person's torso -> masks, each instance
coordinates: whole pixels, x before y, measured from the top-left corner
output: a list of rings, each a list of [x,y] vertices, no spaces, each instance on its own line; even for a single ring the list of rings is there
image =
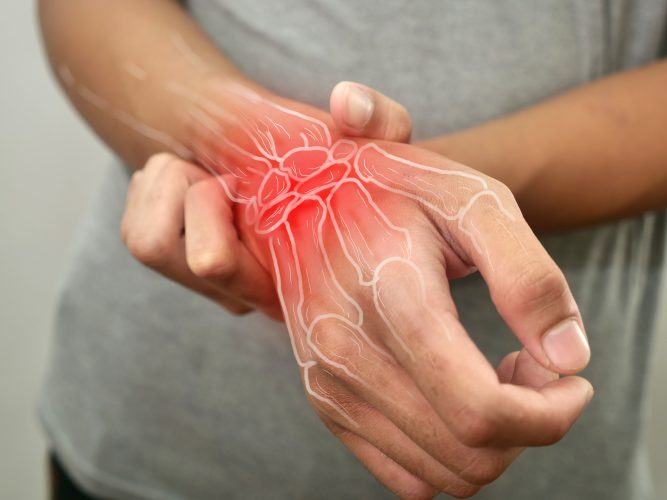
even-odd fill
[[[284,327],[255,315],[239,319],[133,262],[116,235],[129,174],[115,166],[81,237],[75,261],[63,291],[50,370],[40,410],[53,443],[75,476],[98,491],[140,498],[383,498],[387,495],[321,425],[304,400]],[[449,132],[498,117],[609,73],[651,61],[661,53],[667,20],[667,0],[603,1],[554,0],[382,2],[189,0],[186,7],[233,61],[254,80],[282,95],[326,109],[330,90],[339,80],[355,80],[373,86],[405,104],[413,116],[417,140]],[[655,213],[604,226],[543,237],[543,242],[565,272],[582,309],[594,356],[587,374],[598,388],[596,398],[574,430],[558,446],[530,451],[478,498],[630,499],[645,366],[650,338],[656,327],[656,303],[663,278],[664,215]],[[474,277],[454,283],[453,290],[464,322],[478,344],[494,362],[517,345],[493,309],[481,279]]]

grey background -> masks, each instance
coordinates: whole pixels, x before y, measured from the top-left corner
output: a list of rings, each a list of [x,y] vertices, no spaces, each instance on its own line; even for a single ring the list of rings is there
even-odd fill
[[[45,444],[35,418],[34,406],[47,355],[55,296],[75,230],[101,177],[103,166],[110,161],[110,154],[73,113],[51,80],[37,38],[32,1],[4,2],[0,25],[0,183],[0,499],[40,499],[46,497],[45,472]],[[651,421],[646,431],[659,498],[667,498],[667,436],[664,431],[667,418],[667,332],[662,333],[654,351],[654,370],[651,381]]]

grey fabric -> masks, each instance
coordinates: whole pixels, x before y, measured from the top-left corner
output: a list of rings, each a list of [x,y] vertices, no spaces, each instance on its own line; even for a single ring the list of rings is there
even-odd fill
[[[116,498],[163,499],[266,498],[279,499],[371,499],[391,497],[323,427],[305,401],[283,326],[255,314],[239,319],[133,262],[117,235],[129,173],[113,165],[83,229],[62,291],[50,364],[38,410],[51,444],[73,476],[91,492]],[[652,61],[665,45],[667,1],[492,0],[468,1],[270,1],[191,0],[188,7],[235,63],[254,79],[283,95],[325,108],[332,85],[344,78],[370,84],[403,102],[413,114],[417,139],[473,125],[531,104],[611,72]],[[657,212],[612,224],[542,237],[544,244],[564,271],[582,309],[594,356],[586,374],[597,388],[596,398],[570,434],[557,446],[528,450],[499,480],[479,494],[479,499],[651,499],[645,457],[636,440],[643,418],[644,381],[651,338],[660,327],[658,308],[665,270],[665,213]],[[452,284],[465,326],[494,363],[517,345],[494,310],[481,279],[475,276]]]

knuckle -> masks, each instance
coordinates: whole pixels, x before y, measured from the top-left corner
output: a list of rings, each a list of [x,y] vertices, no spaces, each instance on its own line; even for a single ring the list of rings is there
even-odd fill
[[[562,273],[554,267],[540,264],[533,264],[525,267],[514,279],[515,300],[520,311],[534,310],[536,308],[543,309],[553,304],[558,304],[565,298],[568,293],[568,288],[564,277]]]
[[[504,183],[492,177],[488,177],[485,179],[488,184],[490,189],[494,192],[503,200],[510,200],[514,203],[516,203],[514,194],[508,186]]]
[[[479,448],[487,445],[493,438],[496,432],[496,426],[494,422],[485,411],[468,407],[459,411],[453,423],[452,430],[455,435],[464,445],[475,448]]]
[[[129,189],[128,191],[129,195],[133,194],[142,183],[146,173],[142,170],[136,170],[132,175],[130,179],[129,185]]]
[[[507,467],[508,464],[500,457],[491,455],[485,451],[478,451],[472,456],[471,460],[459,473],[461,479],[478,486],[489,484],[499,477]]]
[[[241,304],[227,303],[223,303],[222,306],[226,310],[231,314],[235,316],[242,316],[247,314],[252,311],[252,308]]]
[[[569,429],[569,425],[564,422],[556,422],[551,425],[546,424],[543,433],[543,441],[545,445],[552,445],[558,443],[565,436]]]
[[[401,138],[406,139],[411,135],[412,127],[412,122],[411,117],[409,113],[406,108],[401,105],[399,105],[396,122],[397,136]]]
[[[150,172],[154,173],[162,170],[162,169],[176,158],[175,156],[169,153],[164,152],[160,152],[153,155],[147,160],[143,168],[144,171]]]
[[[323,415],[335,421],[341,420],[341,411],[354,421],[364,420],[374,412],[373,408],[346,389],[337,381],[337,377],[326,368],[318,365],[310,368],[308,381],[304,385],[308,400],[318,414]]]
[[[150,237],[144,236],[138,237],[129,235],[127,239],[126,245],[131,255],[137,260],[148,267],[155,268],[159,268],[163,267],[168,263],[170,256],[170,245],[165,239],[157,237]]]
[[[235,259],[229,254],[221,252],[212,252],[203,252],[195,256],[187,256],[188,265],[193,273],[198,277],[204,279],[210,279],[227,280],[232,278],[237,273],[237,264]]]
[[[348,383],[354,383],[357,361],[362,355],[363,346],[357,338],[351,335],[350,331],[337,324],[332,320],[322,320],[313,325],[309,340],[318,358],[318,363],[338,378]]]
[[[126,199],[126,207],[132,202],[138,200],[145,189],[145,184],[143,181],[145,177],[145,173],[139,169],[133,173],[130,179],[127,190]]]
[[[445,492],[449,495],[458,498],[467,498],[471,497],[477,493],[481,490],[481,486],[475,485],[456,485],[447,488]]]

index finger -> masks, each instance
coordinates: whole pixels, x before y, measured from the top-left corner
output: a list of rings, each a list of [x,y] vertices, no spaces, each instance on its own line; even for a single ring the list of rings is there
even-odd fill
[[[573,378],[556,381],[537,390],[501,385],[493,369],[468,336],[458,320],[445,277],[447,263],[435,246],[452,247],[464,260],[477,265],[490,286],[492,295],[500,311],[535,359],[559,371],[576,371],[588,362],[588,350],[574,365],[564,367],[550,361],[538,341],[547,321],[559,315],[578,319],[578,313],[564,279],[521,217],[508,191],[495,181],[465,167],[425,152],[405,151],[407,157],[428,161],[421,163],[395,155],[403,151],[400,145],[391,145],[391,153],[374,142],[360,147],[354,166],[359,177],[367,183],[416,201],[419,206],[432,213],[442,237],[439,241],[422,241],[422,248],[416,247],[412,260],[400,259],[389,262],[379,267],[374,293],[378,307],[388,324],[387,342],[440,416],[466,444],[477,445],[490,442],[521,446],[551,443],[560,438],[572,424],[591,396],[590,384],[583,379]],[[546,282],[544,296],[554,293],[552,301],[531,300],[536,288],[529,282],[519,282],[516,289],[507,286],[515,276],[521,276],[522,265],[530,259],[534,269],[556,278]],[[526,308],[511,308],[513,296],[525,297]],[[556,325],[556,337],[568,339],[568,335],[561,325]]]
[[[551,444],[559,440],[573,424],[592,395],[590,384],[582,378],[570,377],[551,382],[538,389],[500,383],[494,370],[469,337],[458,320],[445,280],[423,280],[424,276],[437,276],[437,270],[424,267],[417,269],[400,261],[385,266],[380,274],[377,286],[378,301],[391,329],[403,342],[397,343],[392,335],[386,335],[386,342],[440,417],[462,442],[470,446],[531,446]]]

